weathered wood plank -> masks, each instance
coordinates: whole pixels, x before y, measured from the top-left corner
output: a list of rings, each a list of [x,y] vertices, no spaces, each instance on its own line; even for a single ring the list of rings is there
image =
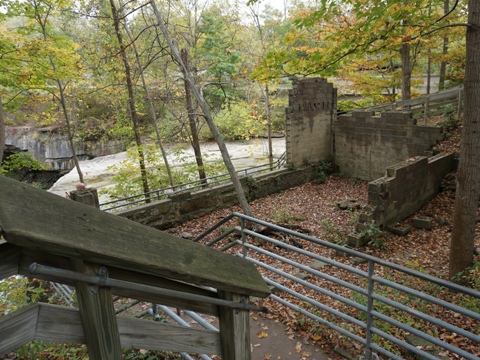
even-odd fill
[[[0,317],[0,356],[14,350],[25,343],[35,339],[35,334],[36,325],[38,317],[39,309],[39,304],[31,304],[20,309],[13,313],[6,315]]]
[[[90,358],[94,360],[108,359],[115,360],[122,360],[122,351],[120,343],[120,338],[110,288],[106,287],[98,287],[93,293],[91,286],[83,282],[74,281],[78,301],[83,330]],[[95,275],[99,272],[99,267],[82,261],[77,259],[72,259],[72,270],[86,274]]]
[[[117,320],[122,348],[131,348],[195,353],[220,354],[220,337],[218,332],[206,330],[181,327],[158,322],[125,317],[117,317]],[[79,310],[46,304],[42,304],[37,329],[36,340],[72,343],[85,343]]]
[[[218,332],[214,331],[162,324],[158,322],[152,321],[129,318],[118,318],[119,330],[123,347],[132,347],[141,349],[160,350],[191,353],[210,354],[220,354],[220,336]]]
[[[56,305],[41,303],[35,337],[36,340],[63,343],[85,344],[86,342],[79,310]]]
[[[6,241],[19,246],[72,258],[79,258],[91,262],[187,282],[260,297],[269,296],[269,289],[252,263],[243,259],[219,252],[213,249],[107,213],[40,190],[0,175],[0,222]]]
[[[19,266],[20,260],[21,248],[18,247],[12,244],[6,243],[2,243],[0,246],[0,280],[15,275],[19,273]]]
[[[50,304],[36,303],[25,307],[12,314],[0,317],[0,355],[14,350],[28,341],[35,340],[63,343],[75,343],[82,344],[86,342],[83,331],[81,319],[79,310]],[[218,332],[170,325],[153,321],[122,317],[117,317],[122,348],[128,348],[132,347],[140,349],[159,350],[194,353],[220,354],[220,336]]]
[[[136,283],[142,284],[194,294],[213,297],[218,297],[216,292],[191,285],[159,277],[126,270],[108,267],[109,277],[113,279],[119,279]],[[124,297],[180,308],[214,316],[218,316],[218,310],[217,306],[200,302],[190,301],[178,299],[174,299],[170,297],[124,289],[112,289],[112,294]],[[65,257],[47,254],[43,252],[26,249],[23,250],[20,262],[19,274],[26,276],[31,276],[29,269],[30,264],[37,263],[48,266],[65,269],[69,269],[69,260]],[[34,275],[37,277],[45,280],[63,283],[73,286],[73,282],[64,280],[57,277]]]
[[[219,312],[220,339],[221,353],[222,360],[239,360],[237,359],[247,360],[251,360],[250,339],[249,316],[249,311],[241,311],[224,307],[220,307]],[[221,291],[219,294],[221,298],[228,300],[248,302],[248,297]]]

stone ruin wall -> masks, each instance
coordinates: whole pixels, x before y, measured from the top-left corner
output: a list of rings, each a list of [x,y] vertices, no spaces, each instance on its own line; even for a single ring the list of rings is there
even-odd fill
[[[392,225],[419,210],[425,205],[440,191],[442,179],[449,173],[453,171],[456,165],[456,161],[453,153],[444,153],[429,157],[422,156],[409,159],[393,166],[387,168],[386,176],[380,178],[368,183],[368,206],[364,209],[364,213],[360,215],[360,222],[365,223],[373,221],[378,225]]]
[[[293,85],[293,89],[289,91],[289,105],[286,110],[286,141],[287,163],[296,167],[307,164],[316,163],[332,156],[333,137],[332,126],[337,107],[336,91],[332,84],[321,78],[306,78],[308,79],[294,80]]]
[[[293,90],[290,91],[289,106],[286,111],[287,162],[295,166],[317,162],[333,156],[340,173],[348,177],[370,181],[368,188],[368,204],[361,218],[361,223],[373,222],[380,226],[393,224],[417,211],[439,192],[442,178],[454,169],[456,163],[453,154],[440,154],[433,157],[431,151],[434,145],[444,137],[443,128],[417,125],[410,112],[386,112],[377,117],[370,111],[355,111],[350,115],[336,116],[336,90],[323,79],[302,79],[294,82]]]
[[[335,160],[340,171],[344,176],[370,181],[385,175],[385,169],[390,166],[401,162],[414,156],[423,156],[427,152],[431,150],[434,145],[444,137],[442,128],[416,125],[416,120],[414,120],[409,112],[387,112],[375,117],[371,111],[354,111],[352,115],[340,115],[335,123]]]
[[[377,225],[387,225],[403,219],[419,209],[431,199],[439,190],[441,180],[449,172],[453,170],[455,162],[452,154],[443,154],[431,157],[421,156],[443,137],[442,129],[433,127],[417,126],[408,112],[393,112],[375,116],[370,112],[355,112],[351,115],[341,115],[336,122],[336,90],[323,79],[303,79],[294,82],[294,88],[290,92],[289,106],[286,110],[286,130],[287,162],[299,168],[306,163],[314,163],[334,156],[341,173],[346,176],[359,178],[371,181],[368,187],[368,205],[361,216],[361,223],[374,221]],[[199,211],[207,212],[236,203],[236,198],[230,184],[214,189],[208,189],[157,202],[134,209],[121,212],[118,215],[158,228],[184,221],[200,215]],[[253,188],[243,183],[250,200],[312,180],[315,172],[309,167],[292,171],[283,170],[271,173],[264,179],[256,177]],[[299,171],[309,170],[308,175],[300,176]],[[203,209],[208,202],[212,203],[208,209]],[[288,182],[294,180],[295,184]]]

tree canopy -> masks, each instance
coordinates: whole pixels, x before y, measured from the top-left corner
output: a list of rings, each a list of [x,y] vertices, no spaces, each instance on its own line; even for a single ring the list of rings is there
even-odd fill
[[[421,76],[439,75],[441,87],[476,83],[468,64],[469,55],[466,44],[477,25],[472,13],[475,0],[316,0],[285,0],[283,11],[266,6],[260,11],[259,1],[224,0],[217,2],[202,0],[156,1],[40,0],[0,0],[0,111],[0,156],[3,151],[4,125],[53,124],[65,128],[72,143],[76,140],[123,139],[135,142],[139,156],[143,188],[147,193],[149,170],[142,159],[142,145],[152,137],[168,141],[192,139],[195,131],[202,139],[245,138],[283,130],[283,112],[286,100],[286,90],[292,77],[315,76],[329,77],[338,83],[340,97],[344,93],[361,93],[361,101],[341,103],[341,107],[347,109],[417,96],[416,86]],[[465,112],[470,111],[469,124],[476,115],[470,98]],[[185,101],[189,89],[195,97],[188,105]],[[183,62],[180,50],[188,55],[188,67]],[[479,153],[466,147],[462,154]],[[474,92],[475,87],[469,84],[468,91]]]

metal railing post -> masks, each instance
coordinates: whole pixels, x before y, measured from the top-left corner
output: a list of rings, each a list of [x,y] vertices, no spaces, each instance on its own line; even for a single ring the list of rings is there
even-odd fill
[[[368,277],[367,298],[367,302],[366,335],[366,345],[364,353],[360,360],[371,360],[374,356],[371,349],[372,341],[372,331],[371,331],[373,324],[373,318],[372,314],[373,308],[373,302],[374,282],[373,278],[374,274],[374,263],[370,258],[368,261]]]
[[[246,235],[244,229],[245,231],[245,219],[241,218],[240,219],[241,230],[242,240],[242,250],[243,258],[246,258],[247,256],[248,248],[245,246],[246,242]]]

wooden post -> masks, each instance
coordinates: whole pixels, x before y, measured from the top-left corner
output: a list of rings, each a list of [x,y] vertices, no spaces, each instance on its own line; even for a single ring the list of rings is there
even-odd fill
[[[221,355],[222,360],[251,360],[250,338],[249,311],[228,308],[224,307],[220,307],[219,312],[219,323]],[[248,303],[248,296],[244,296],[224,291],[219,291],[219,297],[226,300]]]
[[[97,189],[93,188],[88,188],[84,190],[75,190],[70,192],[70,199],[93,207],[99,208],[99,201]]]
[[[424,110],[424,123],[426,123],[428,119],[429,105],[430,96],[429,98],[428,94],[426,98],[425,97]]]
[[[122,352],[118,327],[110,289],[106,287],[94,287],[83,282],[74,281],[76,290],[81,320],[90,360],[122,360]],[[81,260],[75,259],[71,259],[72,270],[92,275],[98,275],[101,267],[86,263]],[[107,276],[106,270],[102,276]]]

